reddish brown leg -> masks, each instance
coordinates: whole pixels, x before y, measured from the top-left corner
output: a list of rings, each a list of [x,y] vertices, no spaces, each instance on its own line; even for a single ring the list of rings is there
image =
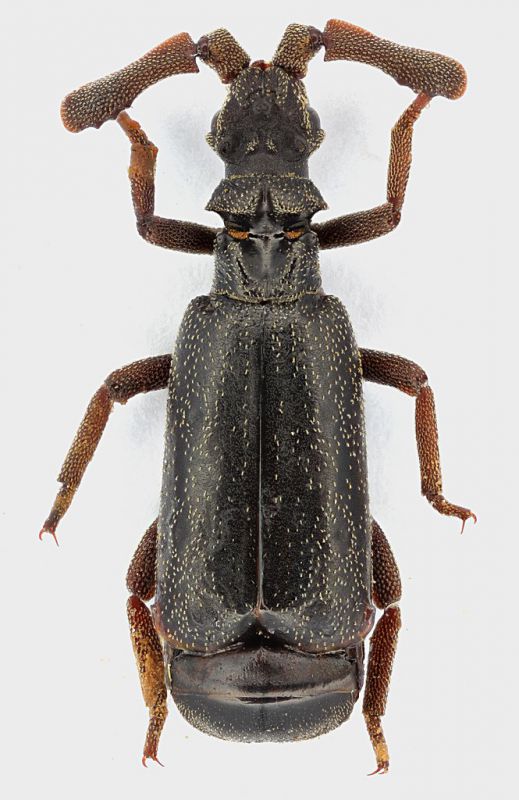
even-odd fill
[[[61,106],[62,121],[67,129],[76,132],[90,126],[99,127],[108,120],[116,118],[132,142],[130,173],[133,200],[139,233],[150,243],[171,249],[194,253],[212,253],[216,234],[215,229],[193,223],[162,218],[154,214],[154,174],[157,149],[148,139],[137,123],[130,119],[124,111],[141,92],[158,81],[176,74],[198,72],[196,57],[200,57],[207,65],[216,70],[223,82],[230,82],[249,62],[249,58],[233,37],[225,29],[219,29],[201,38],[196,45],[186,32],[172,37],[123,69],[81,87],[67,96]]]
[[[373,599],[376,606],[381,609],[385,609],[389,606],[398,602],[401,598],[402,590],[401,581],[397,564],[389,543],[384,533],[376,521],[372,519],[372,552],[373,574]]]
[[[165,388],[168,383],[171,361],[170,354],[152,357],[135,362],[112,372],[91,400],[61,469],[57,480],[62,484],[50,513],[40,532],[40,539],[45,532],[51,533],[56,538],[55,534],[58,524],[70,505],[87,466],[94,454],[115,402],[125,404],[130,398],[139,393]]]
[[[406,191],[412,159],[412,145],[413,127],[420,115],[422,110],[427,106],[431,98],[426,94],[421,92],[401,116],[392,130],[391,137],[391,145],[387,185],[387,201],[392,207],[394,219],[398,223]]]
[[[136,550],[129,567],[126,578],[126,583],[129,593],[137,595],[142,601],[148,601],[152,599],[155,593],[156,571],[157,529],[158,522],[157,518],[149,527],[142,538]]]
[[[377,762],[377,768],[373,774],[387,772],[389,767],[389,754],[380,719],[385,713],[393,663],[401,621],[400,612],[397,604],[401,596],[401,583],[398,569],[391,549],[383,532],[374,519],[372,526],[373,598],[377,607],[385,609],[383,615],[375,627],[370,643],[366,684],[363,707],[363,712]]]
[[[344,216],[313,226],[322,249],[343,246],[366,241],[383,235],[394,229],[399,221],[411,164],[411,151],[413,124],[433,96],[440,95],[453,99],[462,96],[466,85],[466,74],[461,64],[449,57],[436,53],[403,46],[380,38],[361,28],[341,20],[330,20],[320,36],[325,48],[325,61],[336,60],[347,60],[361,62],[377,67],[393,77],[396,81],[413,89],[418,95],[397,122],[392,132],[386,203],[372,209]]]
[[[164,676],[164,666],[162,646],[153,624],[150,611],[143,601],[150,600],[155,592],[155,575],[157,532],[157,520],[155,520],[145,533],[134,555],[127,574],[127,587],[131,594],[127,604],[130,633],[139,675],[143,697],[149,712],[149,722],[143,751],[142,762],[145,767],[148,758],[158,762],[158,746],[160,737],[167,715],[167,692]]]
[[[421,476],[421,491],[435,509],[444,515],[457,517],[463,521],[462,532],[467,519],[471,518],[476,522],[476,517],[471,510],[451,503],[443,497],[437,426],[433,392],[428,384],[427,376],[423,369],[413,362],[399,356],[373,350],[361,349],[360,353],[364,379],[396,388],[416,398],[416,412],[415,416],[416,434]]]
[[[466,73],[461,64],[454,59],[438,53],[405,46],[383,39],[349,22],[333,19],[327,22],[323,35],[325,50],[325,61],[336,60],[347,60],[365,63],[379,68],[395,79],[398,83],[409,87],[417,93],[424,92],[430,96],[442,95],[450,99],[457,99],[464,93],[466,86]]]
[[[162,43],[136,61],[116,72],[83,86],[66,96],[61,107],[62,120],[66,128],[73,132],[78,132],[90,126],[99,127],[109,119],[114,119],[121,110],[129,107],[140,93],[150,86],[167,77],[183,73],[199,72],[195,58],[197,48],[188,33],[180,33]]]
[[[313,225],[312,228],[318,236],[320,249],[324,249],[355,244],[373,239],[388,233],[396,227],[400,220],[412,158],[412,144],[413,126],[422,111],[431,99],[427,94],[423,93],[418,95],[401,116],[392,130],[387,185],[387,202],[383,205],[364,211],[339,217],[320,224]]]
[[[196,56],[200,57],[207,65],[216,70],[223,83],[231,82],[249,62],[249,57],[227,30],[219,29],[201,38],[196,45],[187,32],[177,34],[159,45],[131,64],[116,72],[82,86],[65,97],[61,107],[62,122],[69,131],[78,132],[90,126],[98,128],[108,120],[115,119],[120,112],[130,107],[136,97],[146,89],[159,81],[171,76],[184,73],[197,73]]]
[[[163,218],[154,214],[154,202],[155,188],[154,181],[156,158],[159,149],[150,141],[138,123],[130,118],[126,112],[121,112],[116,119],[131,141],[131,158],[129,172],[132,196],[138,231],[143,238],[152,244],[171,249],[186,252],[212,254],[217,230],[195,223]]]

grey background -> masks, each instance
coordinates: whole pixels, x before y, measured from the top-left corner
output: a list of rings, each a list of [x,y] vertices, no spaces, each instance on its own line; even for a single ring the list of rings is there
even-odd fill
[[[514,631],[517,531],[514,508],[517,488],[515,281],[516,128],[513,74],[515,7],[512,3],[427,2],[262,2],[259,7],[239,2],[88,2],[10,3],[3,15],[4,111],[2,122],[2,283],[0,316],[2,327],[2,673],[2,782],[10,797],[144,797],[195,794],[212,798],[348,796],[399,798],[505,795],[514,782],[517,642]],[[205,737],[187,725],[172,706],[159,752],[168,769],[139,765],[146,723],[125,617],[125,570],[142,532],[158,512],[165,392],[138,398],[114,412],[101,445],[59,533],[60,549],[36,536],[55,496],[57,472],[90,397],[109,371],[137,358],[170,351],[182,313],[191,297],[209,290],[212,259],[153,249],[136,235],[127,177],[129,146],[115,123],[74,136],[63,129],[57,112],[61,98],[76,86],[121,67],[172,34],[187,29],[195,39],[218,26],[227,26],[254,59],[271,57],[286,25],[296,20],[322,28],[329,17],[345,18],[389,39],[454,55],[468,68],[469,90],[458,103],[436,99],[416,126],[413,166],[401,225],[392,235],[362,246],[322,253],[323,282],[348,307],[360,344],[409,356],[425,367],[436,394],[446,497],[474,508],[480,520],[461,537],[459,522],[438,516],[420,496],[412,399],[385,387],[365,387],[372,509],[392,542],[403,576],[403,623],[385,726],[393,764],[388,776],[365,778],[374,762],[359,703],[350,722],[322,739],[288,745],[237,745]],[[367,65],[324,63],[320,53],[311,64],[306,86],[328,136],[311,163],[311,175],[331,207],[318,220],[383,203],[390,129],[413,95]],[[159,148],[156,209],[162,215],[218,224],[218,217],[202,210],[223,169],[203,138],[226,92],[213,72],[202,67],[200,75],[176,77],[154,87],[137,100],[132,112]]]

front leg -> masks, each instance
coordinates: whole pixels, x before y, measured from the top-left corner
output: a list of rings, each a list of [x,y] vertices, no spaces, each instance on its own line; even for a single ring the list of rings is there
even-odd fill
[[[421,112],[433,97],[441,95],[450,99],[457,99],[464,93],[466,86],[466,73],[461,64],[455,60],[441,54],[400,45],[378,37],[363,29],[348,22],[334,19],[328,21],[320,39],[325,49],[325,61],[341,60],[361,62],[379,68],[403,85],[410,87],[418,96],[405,111],[392,130],[387,187],[387,202],[372,209],[344,216],[313,226],[322,249],[343,246],[367,241],[390,232],[399,222],[410,170],[413,126]]]
[[[136,98],[145,90],[159,81],[178,74],[198,73],[197,57],[217,72],[222,82],[229,83],[249,64],[250,58],[227,30],[220,28],[202,37],[196,44],[186,31],[173,36],[124,68],[80,87],[66,96],[61,105],[61,117],[64,125],[70,132],[78,132],[90,127],[98,128],[109,120],[115,119],[120,112],[130,107]]]
[[[71,132],[79,132],[88,127],[99,127],[107,121],[115,118],[120,111],[131,106],[136,97],[146,89],[164,78],[179,74],[195,73],[199,71],[196,62],[197,48],[189,34],[184,32],[171,37],[134,62],[120,70],[102,78],[84,85],[67,95],[61,104],[61,115],[64,126]]]
[[[327,249],[361,243],[385,235],[394,229],[399,223],[412,160],[412,140],[414,124],[431,99],[426,93],[420,93],[403,113],[393,128],[391,134],[391,143],[387,182],[387,202],[375,208],[342,216],[312,226],[313,231],[317,234],[320,249]]]
[[[50,533],[56,540],[56,528],[70,505],[88,464],[92,458],[102,435],[112,409],[115,403],[125,404],[129,399],[139,393],[166,388],[168,382],[172,356],[168,355],[152,357],[134,362],[111,373],[91,399],[79,428],[61,469],[57,480],[62,484],[49,515],[40,532],[40,540],[45,532]]]
[[[186,252],[212,254],[216,235],[216,230],[200,224],[164,218],[154,215],[154,204],[155,188],[154,181],[156,160],[158,149],[148,138],[138,123],[132,119],[123,111],[117,116],[117,121],[128,137],[131,143],[131,157],[129,175],[133,202],[139,234],[148,242],[166,248]]]
[[[457,517],[463,521],[462,532],[467,519],[471,518],[476,522],[476,516],[471,510],[451,503],[445,499],[443,495],[436,416],[433,391],[428,384],[427,376],[423,369],[413,362],[396,355],[361,348],[360,353],[362,370],[364,379],[370,381],[394,387],[407,394],[416,398],[416,436],[420,467],[422,493],[436,510],[445,515]]]
[[[401,45],[379,37],[360,27],[346,21],[332,19],[327,22],[323,34],[323,42],[325,49],[325,61],[338,60],[346,60],[365,63],[380,69],[395,79],[399,84],[407,86],[417,93],[426,93],[431,97],[440,95],[450,99],[456,99],[462,96],[466,88],[467,77],[463,66],[454,59],[439,53]]]

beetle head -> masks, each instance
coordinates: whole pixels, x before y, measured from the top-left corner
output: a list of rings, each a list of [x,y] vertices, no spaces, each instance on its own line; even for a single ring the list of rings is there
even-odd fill
[[[201,57],[227,78],[224,82],[230,82],[229,92],[221,110],[215,114],[207,140],[226,164],[226,176],[256,173],[308,175],[308,159],[324,138],[317,113],[309,106],[306,91],[301,79],[306,73],[306,64],[322,44],[322,36],[316,29],[299,25],[289,25],[271,63],[257,61],[248,67],[248,58],[239,47],[240,58],[233,40],[226,44],[233,56],[225,54],[211,61],[212,39],[208,39],[207,52],[202,49]]]
[[[292,77],[283,68],[261,62],[242,71],[232,83],[222,109],[214,116],[207,140],[226,164],[226,176],[259,173],[270,174],[291,173],[303,176],[308,176],[308,158],[320,144],[324,136],[317,113],[309,107],[305,87],[301,81]]]

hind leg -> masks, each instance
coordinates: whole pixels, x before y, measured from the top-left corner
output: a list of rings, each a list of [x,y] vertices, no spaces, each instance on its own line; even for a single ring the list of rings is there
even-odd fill
[[[155,578],[157,527],[156,519],[144,534],[131,562],[127,575],[127,587],[131,594],[127,606],[130,633],[141,684],[142,694],[150,715],[142,759],[144,767],[148,758],[158,762],[158,746],[161,733],[167,714],[167,692],[164,677],[164,667],[162,646],[153,624],[150,612],[144,601],[150,600],[155,592]]]
[[[401,581],[397,565],[387,539],[377,523],[374,519],[372,525],[373,591],[373,598],[376,606],[385,610],[376,626],[370,642],[366,686],[364,697],[363,712],[377,762],[375,773],[387,772],[389,765],[389,754],[381,723],[381,719],[385,711],[398,635],[401,624],[400,611],[397,604],[401,596]]]

